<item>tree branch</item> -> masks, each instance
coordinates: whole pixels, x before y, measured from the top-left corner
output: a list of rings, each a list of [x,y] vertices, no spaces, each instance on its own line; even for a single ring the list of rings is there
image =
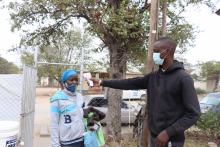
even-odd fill
[[[139,12],[142,13],[146,10],[150,11],[150,8],[151,4],[147,2],[149,1],[147,0],[145,0],[144,6],[141,8],[140,8]]]
[[[120,4],[120,0],[109,0],[109,4],[114,7],[115,12],[118,8],[119,10]]]

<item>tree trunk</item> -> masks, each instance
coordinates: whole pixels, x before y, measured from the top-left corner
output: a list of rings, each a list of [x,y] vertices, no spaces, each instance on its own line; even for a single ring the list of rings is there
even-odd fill
[[[53,82],[53,77],[49,75],[48,80],[48,85],[49,87],[53,87],[54,85],[53,84],[54,80]]]
[[[159,0],[155,0],[151,2],[150,19],[150,25],[149,42],[149,47],[147,55],[147,57],[146,72],[148,73],[152,72],[154,70],[153,55],[153,46],[152,46],[155,41],[156,41],[158,34],[158,14]]]
[[[108,103],[107,121],[107,125],[108,139],[110,139],[110,141],[114,141],[116,144],[117,142],[120,147],[121,133],[121,112],[122,90],[113,89],[109,88],[107,93]],[[126,54],[126,50],[124,50],[120,48],[120,44],[117,42],[113,42],[109,45],[110,59],[110,77],[113,79],[117,79],[124,78],[126,73],[126,63],[127,59]]]
[[[166,36],[166,32],[167,18],[167,0],[164,0],[162,6],[162,27],[161,36]]]
[[[217,74],[215,77],[215,84],[213,89],[213,93],[214,92],[217,90],[219,82],[220,74]]]

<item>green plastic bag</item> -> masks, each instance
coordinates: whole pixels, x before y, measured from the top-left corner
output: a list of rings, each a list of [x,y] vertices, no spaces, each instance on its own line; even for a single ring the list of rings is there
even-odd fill
[[[99,128],[96,132],[97,138],[100,145],[100,146],[104,146],[105,144],[104,134],[102,130],[101,123],[99,123]]]

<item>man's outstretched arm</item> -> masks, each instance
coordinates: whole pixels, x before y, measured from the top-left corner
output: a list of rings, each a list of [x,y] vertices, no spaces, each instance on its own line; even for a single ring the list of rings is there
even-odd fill
[[[147,76],[134,78],[125,79],[109,80],[104,80],[99,84],[104,87],[108,87],[116,89],[130,90],[141,89],[147,89],[147,86],[149,75],[145,75]]]

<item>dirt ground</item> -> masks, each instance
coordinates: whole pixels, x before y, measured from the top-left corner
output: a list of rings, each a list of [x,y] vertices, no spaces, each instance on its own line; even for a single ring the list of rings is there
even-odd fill
[[[49,147],[51,146],[50,143],[49,126],[50,120],[50,106],[49,99],[57,89],[55,88],[37,88],[36,90],[36,94],[35,113],[35,120],[34,122],[35,126],[34,131],[34,147]]]

